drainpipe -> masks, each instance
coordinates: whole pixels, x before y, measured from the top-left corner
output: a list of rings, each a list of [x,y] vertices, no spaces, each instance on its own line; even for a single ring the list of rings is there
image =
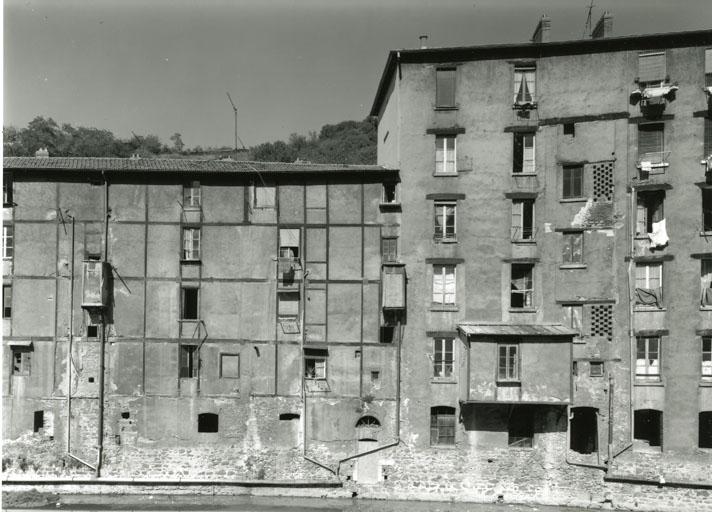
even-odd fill
[[[105,362],[106,322],[106,312],[102,309],[101,316],[101,326],[98,386],[99,411],[97,441],[97,461],[95,471],[95,475],[97,478],[101,476],[101,471],[103,455],[104,411],[104,384]],[[104,246],[103,263],[108,263],[108,251],[109,211],[108,202],[109,198],[108,181],[104,172],[102,173],[104,184]]]

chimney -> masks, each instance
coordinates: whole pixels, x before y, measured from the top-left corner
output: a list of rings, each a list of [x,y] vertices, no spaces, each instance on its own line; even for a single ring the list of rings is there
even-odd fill
[[[592,31],[591,36],[593,39],[597,39],[609,37],[612,35],[612,31],[613,17],[610,13],[606,11],[603,14]]]
[[[547,15],[543,15],[538,23],[533,35],[531,39],[532,43],[545,43],[550,41],[550,37],[551,19]]]
[[[427,48],[427,44],[428,38],[429,36],[424,34],[419,36],[420,44],[420,49],[425,49]]]
[[[49,158],[49,153],[47,148],[39,148],[35,153],[35,157],[38,158]]]

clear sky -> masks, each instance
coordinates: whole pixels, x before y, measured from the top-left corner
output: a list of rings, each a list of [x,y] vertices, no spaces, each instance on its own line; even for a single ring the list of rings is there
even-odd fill
[[[120,137],[129,137],[131,132],[156,134],[166,143],[173,132],[180,132],[186,145],[233,145],[233,115],[225,91],[229,91],[239,108],[239,135],[247,146],[319,129],[323,124],[367,117],[389,49],[418,47],[418,35],[429,34],[429,46],[455,46],[528,41],[539,17],[545,13],[551,16],[553,41],[582,38],[589,0],[102,0],[4,0],[4,124],[23,127],[36,115],[51,116],[57,121],[109,129]],[[614,36],[712,28],[712,0],[594,0],[593,23],[605,9],[614,14]]]

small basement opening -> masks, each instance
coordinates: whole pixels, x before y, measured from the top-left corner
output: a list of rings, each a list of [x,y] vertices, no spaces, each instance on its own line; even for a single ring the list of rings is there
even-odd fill
[[[597,417],[598,409],[591,407],[576,407],[572,409],[572,417],[570,421],[570,449],[579,453],[588,454],[595,452],[597,449]]]
[[[202,413],[198,415],[198,433],[214,433],[218,432],[219,418],[217,414],[209,413]]]
[[[660,447],[662,439],[662,411],[650,409],[635,410],[634,417],[634,439],[647,445],[653,447]]]
[[[41,428],[42,430],[44,426],[44,411],[40,410],[41,411],[35,411],[34,413],[33,428],[33,432],[36,433],[40,432]]]
[[[283,413],[279,415],[279,420],[283,421],[294,420],[298,420],[300,417],[300,415],[296,413]]]
[[[701,448],[712,448],[712,411],[699,412],[699,431],[698,446]]]

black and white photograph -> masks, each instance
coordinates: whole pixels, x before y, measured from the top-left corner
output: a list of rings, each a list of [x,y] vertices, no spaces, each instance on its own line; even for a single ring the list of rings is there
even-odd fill
[[[712,512],[712,0],[2,0],[3,211],[2,224],[2,510],[306,512],[579,512],[590,510],[657,512]]]

